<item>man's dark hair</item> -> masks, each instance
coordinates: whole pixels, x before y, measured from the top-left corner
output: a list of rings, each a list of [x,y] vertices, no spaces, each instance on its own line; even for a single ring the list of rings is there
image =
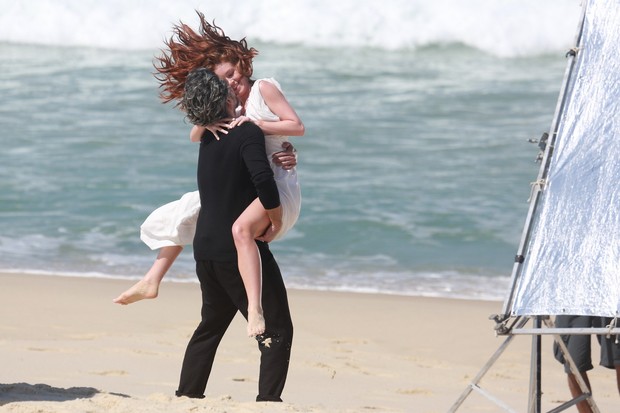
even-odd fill
[[[181,103],[183,111],[185,110],[187,119],[193,124],[206,126],[224,118],[227,116],[226,105],[228,94],[228,86],[226,82],[220,79],[211,71],[205,68],[199,68],[190,72],[186,79],[184,89],[184,95]]]

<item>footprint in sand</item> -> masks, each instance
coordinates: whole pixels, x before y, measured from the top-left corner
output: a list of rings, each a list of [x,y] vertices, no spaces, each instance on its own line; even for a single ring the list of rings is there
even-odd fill
[[[130,374],[126,371],[122,370],[108,370],[106,371],[94,372],[90,372],[90,374],[102,376],[124,376]]]
[[[433,392],[429,390],[425,389],[399,389],[396,391],[398,394],[409,395],[421,395],[428,396],[433,395]]]

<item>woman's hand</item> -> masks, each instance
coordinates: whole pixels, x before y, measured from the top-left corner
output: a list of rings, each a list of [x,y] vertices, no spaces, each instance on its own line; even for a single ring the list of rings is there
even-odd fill
[[[210,131],[218,141],[220,139],[219,132],[225,135],[228,134],[228,129],[230,129],[229,125],[233,118],[226,118],[206,126],[205,125],[205,129]]]
[[[231,129],[248,121],[252,121],[247,116],[241,116],[236,118],[226,118],[221,120],[205,126],[195,125],[192,130],[190,134],[190,140],[193,142],[200,142],[203,135],[206,129],[211,132],[218,141],[221,138],[220,133],[224,135],[228,134],[229,129]]]
[[[296,150],[290,142],[284,142],[282,145],[283,151],[276,152],[272,155],[272,159],[275,164],[282,167],[283,169],[288,170],[294,168],[297,164]]]
[[[249,117],[245,116],[238,116],[240,117],[232,118],[232,119],[228,124],[228,129],[231,129],[242,124],[246,122],[251,122],[251,120]]]

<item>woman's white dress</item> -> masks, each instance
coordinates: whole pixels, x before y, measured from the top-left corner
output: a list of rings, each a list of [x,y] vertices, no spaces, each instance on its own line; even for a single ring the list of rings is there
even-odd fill
[[[198,190],[185,194],[179,199],[159,207],[150,214],[141,226],[141,240],[152,249],[157,249],[167,246],[184,246],[192,243],[196,228],[196,223],[200,209],[200,200]],[[299,216],[301,205],[301,194],[296,169],[285,170],[281,167],[274,164],[271,158],[272,154],[282,150],[282,144],[289,139],[285,136],[270,135],[265,137],[267,156],[274,174],[280,197],[283,214],[283,227],[275,239],[280,239],[293,227]],[[260,92],[259,84],[264,81],[272,83],[282,92],[279,83],[273,78],[256,80],[251,89],[245,108],[245,115],[254,120],[276,121],[280,119],[270,111]]]

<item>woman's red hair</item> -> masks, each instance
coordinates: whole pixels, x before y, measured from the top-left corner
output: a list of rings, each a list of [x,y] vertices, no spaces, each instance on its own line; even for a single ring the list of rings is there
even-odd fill
[[[243,75],[249,78],[253,74],[252,60],[259,53],[256,49],[248,47],[245,37],[239,41],[233,40],[227,36],[221,28],[207,21],[202,13],[197,11],[200,21],[200,26],[198,34],[187,25],[181,22],[173,27],[173,35],[165,43],[168,48],[167,52],[162,50],[163,55],[156,58],[154,65],[156,70],[155,76],[160,83],[160,97],[164,103],[174,100],[180,101],[184,92],[185,79],[190,72],[197,68],[206,68],[213,71],[216,65],[223,62],[228,62],[236,66]]]

